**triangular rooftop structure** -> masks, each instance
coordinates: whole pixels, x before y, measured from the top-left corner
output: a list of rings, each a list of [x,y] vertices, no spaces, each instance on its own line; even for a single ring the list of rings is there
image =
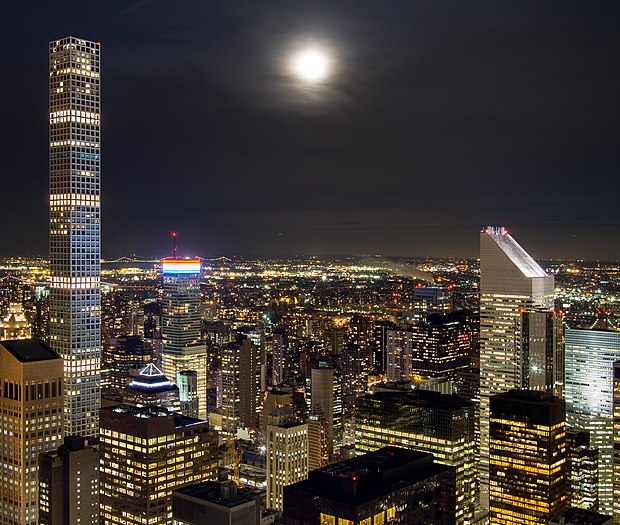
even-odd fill
[[[164,376],[164,373],[156,366],[152,363],[150,363],[144,367],[139,373],[140,376]]]
[[[488,234],[489,236],[505,254],[516,267],[522,272],[524,276],[529,278],[540,277],[547,277],[548,275],[532,257],[519,245],[506,228],[502,227],[492,227],[490,226],[485,228],[484,232]]]

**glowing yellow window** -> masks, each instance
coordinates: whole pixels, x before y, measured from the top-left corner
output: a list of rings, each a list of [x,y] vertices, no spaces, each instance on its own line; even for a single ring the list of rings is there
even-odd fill
[[[320,525],[336,525],[336,521],[334,516],[332,515],[321,513],[320,516]]]
[[[343,518],[338,518],[338,525],[354,525],[354,522],[350,520]]]
[[[387,520],[388,522],[394,520],[396,517],[396,507],[392,507],[387,510]]]
[[[360,525],[372,525],[371,522],[371,516],[360,521]]]
[[[374,515],[373,524],[376,525],[383,525],[385,521],[385,513],[382,511]]]

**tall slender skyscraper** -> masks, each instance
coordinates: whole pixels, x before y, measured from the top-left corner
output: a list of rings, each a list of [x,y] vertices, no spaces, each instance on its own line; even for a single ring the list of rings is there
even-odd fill
[[[100,324],[100,44],[73,37],[68,37],[50,42],[49,51],[50,64],[49,91],[50,223],[50,346],[64,358],[64,428],[67,435],[97,436],[100,401],[100,361],[101,347]]]
[[[480,240],[480,451],[481,469],[480,474],[482,502],[487,503],[487,495],[489,460],[489,404],[491,396],[513,390],[538,381],[527,379],[529,374],[548,377],[544,370],[524,369],[520,342],[522,313],[535,308],[551,311],[553,304],[554,278],[546,273],[503,227],[488,227],[482,230]],[[549,366],[554,366],[555,360],[549,359]],[[543,361],[539,366],[546,366]]]
[[[321,362],[319,367],[311,369],[310,398],[310,413],[323,416],[327,420],[329,455],[330,461],[333,461],[335,447],[340,447],[342,440],[342,386],[340,373],[333,367],[329,366],[325,363]]]
[[[253,429],[258,427],[259,405],[262,398],[261,383],[260,349],[248,338],[243,335],[238,340],[225,345],[222,349],[222,430],[229,436],[234,435],[239,427],[249,428]]]

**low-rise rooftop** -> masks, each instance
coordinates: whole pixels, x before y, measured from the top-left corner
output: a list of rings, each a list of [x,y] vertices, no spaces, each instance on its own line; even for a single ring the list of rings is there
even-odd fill
[[[42,341],[38,339],[25,339],[21,340],[12,340],[0,341],[0,344],[21,362],[27,362],[40,361],[54,359],[61,359],[61,356]]]

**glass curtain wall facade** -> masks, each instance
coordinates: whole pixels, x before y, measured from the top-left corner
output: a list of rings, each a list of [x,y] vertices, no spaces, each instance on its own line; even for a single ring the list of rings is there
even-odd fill
[[[365,453],[377,450],[385,446],[392,445],[422,452],[431,453],[437,463],[454,467],[456,471],[456,523],[463,524],[472,523],[476,506],[477,492],[476,479],[477,469],[475,449],[474,408],[472,404],[456,395],[448,395],[430,391],[417,390],[412,392],[395,393],[381,392],[358,397],[355,404],[356,422],[356,451]]]
[[[599,481],[598,486],[599,512],[610,514],[613,509],[613,468],[612,464],[613,446],[613,366],[615,361],[620,359],[620,332],[605,330],[572,329],[567,328],[565,332],[566,350],[566,376],[565,395],[567,406],[567,422],[570,426],[589,431],[591,446],[599,450]]]

